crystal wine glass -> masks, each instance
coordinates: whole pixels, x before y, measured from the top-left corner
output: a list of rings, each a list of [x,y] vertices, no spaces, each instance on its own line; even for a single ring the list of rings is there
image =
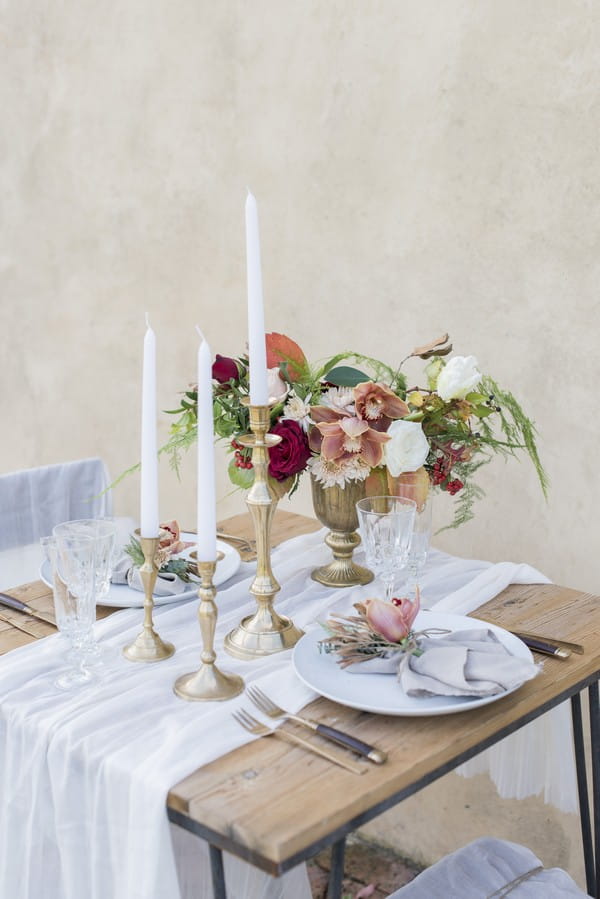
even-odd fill
[[[60,675],[55,682],[57,687],[68,690],[92,680],[92,675],[86,665],[86,658],[84,644],[92,629],[95,620],[94,591],[94,541],[88,536],[77,534],[65,534],[54,538],[44,538],[42,544],[52,570],[53,592],[57,624],[60,630],[70,641],[71,649],[66,657],[72,666]]]
[[[107,518],[100,519],[82,519],[69,521],[58,525],[53,529],[53,533],[57,536],[68,534],[86,536],[92,540],[94,545],[94,585],[93,594],[94,622],[96,606],[106,595],[110,587],[111,576],[116,560],[117,547],[116,542],[116,533],[117,529],[114,520]],[[103,663],[103,650],[94,639],[91,629],[84,642],[84,650],[88,657],[88,663]]]
[[[356,505],[359,521],[359,528],[365,550],[367,563],[385,584],[385,598],[391,602],[397,572],[406,565],[412,534],[416,510],[416,504],[413,500],[402,497],[385,496],[363,498]]]
[[[419,486],[412,483],[400,483],[395,484],[394,495],[415,500],[416,504],[416,510],[414,526],[405,570],[403,573],[409,592],[415,592],[418,585],[421,572],[425,565],[428,553],[432,527],[433,492],[430,487],[424,497]]]

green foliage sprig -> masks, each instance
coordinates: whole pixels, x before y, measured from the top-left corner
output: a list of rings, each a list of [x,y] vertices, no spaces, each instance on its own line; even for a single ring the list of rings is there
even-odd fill
[[[159,573],[162,572],[172,573],[178,576],[183,582],[187,583],[191,580],[188,568],[188,562],[184,559],[176,558],[172,558],[162,565],[159,569]],[[135,567],[139,568],[144,564],[145,560],[140,541],[136,537],[132,535],[129,542],[124,548],[124,552],[130,556]]]

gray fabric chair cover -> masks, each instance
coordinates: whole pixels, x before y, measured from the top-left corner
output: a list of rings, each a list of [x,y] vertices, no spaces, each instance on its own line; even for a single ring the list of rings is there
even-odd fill
[[[465,847],[445,857],[424,871],[411,882],[390,895],[387,899],[500,899],[505,896],[515,899],[563,899],[588,897],[564,870],[557,868],[547,869],[531,850],[518,844],[503,840],[486,837],[472,842]]]
[[[55,524],[72,519],[101,517],[112,514],[112,499],[110,491],[103,493],[110,482],[106,467],[100,458],[92,458],[20,471],[0,476],[0,550],[35,543],[42,537],[50,534]]]

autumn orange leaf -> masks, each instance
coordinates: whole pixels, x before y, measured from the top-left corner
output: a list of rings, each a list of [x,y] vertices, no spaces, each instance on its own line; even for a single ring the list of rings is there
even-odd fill
[[[308,363],[305,355],[297,343],[285,335],[274,332],[266,333],[266,359],[268,368],[274,368],[283,364],[285,368],[285,373],[290,381],[298,381],[308,371]]]

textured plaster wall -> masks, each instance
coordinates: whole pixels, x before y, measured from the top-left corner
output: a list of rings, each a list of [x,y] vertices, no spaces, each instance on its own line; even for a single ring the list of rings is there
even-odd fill
[[[437,545],[467,556],[530,561],[558,581],[596,592],[600,589],[596,520],[600,490],[597,477],[598,283],[600,274],[598,133],[600,57],[600,7],[584,0],[371,0],[209,2],[202,0],[65,1],[5,0],[0,7],[0,346],[2,363],[0,472],[100,453],[115,475],[138,459],[141,351],[146,309],[159,338],[160,408],[173,408],[179,391],[194,378],[197,322],[217,352],[237,354],[246,340],[243,208],[246,185],[251,185],[260,206],[267,327],[294,335],[313,360],[350,347],[394,362],[414,346],[449,329],[458,353],[476,353],[481,366],[517,394],[539,426],[541,454],[553,484],[548,504],[542,499],[531,465],[498,461],[481,475],[487,494],[472,525],[440,536]],[[189,525],[194,519],[193,460],[188,459],[179,483],[166,464],[161,465],[161,510]],[[137,515],[138,478],[133,475],[116,492],[117,512]],[[223,464],[219,482],[221,516],[243,510],[242,496],[230,496]],[[291,508],[310,510],[305,490]]]

